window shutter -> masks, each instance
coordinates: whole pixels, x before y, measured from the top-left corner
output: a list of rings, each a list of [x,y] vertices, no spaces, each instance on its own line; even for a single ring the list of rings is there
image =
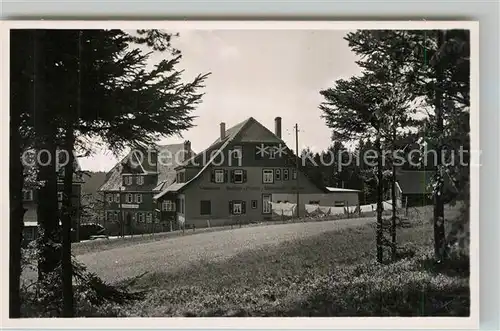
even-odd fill
[[[228,170],[224,170],[224,182],[227,183],[228,181]]]
[[[212,170],[211,175],[211,182],[215,182],[215,170]]]
[[[233,201],[229,201],[229,214],[232,215],[233,213]]]
[[[243,170],[243,182],[246,183],[247,181],[247,170]]]
[[[240,202],[242,203],[242,214],[245,214],[246,212],[246,202],[244,201]]]
[[[234,183],[235,180],[234,175],[234,170],[231,170],[231,175],[230,182],[233,183]]]

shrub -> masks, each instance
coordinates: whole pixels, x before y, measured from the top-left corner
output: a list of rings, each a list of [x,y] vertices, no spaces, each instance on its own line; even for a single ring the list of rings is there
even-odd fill
[[[108,284],[92,273],[88,272],[85,266],[73,259],[73,284],[75,311],[75,316],[118,316],[117,305],[123,305],[144,298],[144,292],[130,292],[127,282],[122,285],[112,285]],[[62,293],[61,264],[53,272],[44,274],[43,279],[39,279],[28,284],[23,284],[20,289],[21,299],[22,304],[21,309],[23,317],[57,317],[62,315]],[[27,269],[36,270],[36,264],[38,260],[38,250],[35,242],[22,251],[22,268]],[[133,278],[129,283],[135,281]]]

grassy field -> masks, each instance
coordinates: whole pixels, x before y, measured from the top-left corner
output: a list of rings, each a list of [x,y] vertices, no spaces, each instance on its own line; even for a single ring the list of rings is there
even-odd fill
[[[222,231],[240,227],[240,224],[208,228],[188,229],[184,231],[176,231],[152,234],[136,235],[129,237],[109,239],[103,239],[86,241],[72,244],[72,254],[78,255],[102,251],[144,243],[159,241],[171,238],[209,232]],[[251,223],[241,224],[241,227],[260,226],[285,223],[308,222],[317,222],[341,219],[345,219],[346,215],[333,215],[324,217],[311,217],[299,220],[293,219],[289,219],[285,221],[277,220],[267,221],[260,223]],[[414,220],[429,220],[432,216],[432,209],[429,205],[424,207],[410,208],[408,217]],[[445,211],[448,219],[455,218],[458,213],[458,208],[447,206]],[[350,218],[376,218],[376,212],[368,212],[366,213],[350,215]],[[389,211],[384,211],[384,217],[389,217],[392,213]]]
[[[438,264],[432,259],[432,207],[411,209],[407,222],[402,223],[397,232],[398,257],[396,261],[388,261],[389,252],[384,253],[387,259],[383,265],[375,263],[375,225],[372,218],[319,222],[310,219],[295,224],[249,225],[230,231],[219,231],[227,228],[215,228],[186,233],[184,239],[177,233],[81,243],[76,246],[85,254],[79,256],[91,270],[99,271],[106,282],[123,282],[134,291],[144,292],[146,297],[130,304],[107,304],[89,307],[88,287],[76,296],[77,316],[163,317],[178,316],[468,316],[470,303],[468,258],[457,258]],[[150,272],[132,282],[126,277],[113,281],[116,275],[140,266]],[[25,292],[31,299],[26,301],[25,316],[45,316],[31,298],[33,293]],[[458,207],[447,206],[445,212],[448,220],[460,215]],[[132,275],[144,273],[127,272]]]
[[[294,219],[280,220],[269,220],[258,223],[256,222],[241,224],[226,225],[217,227],[206,228],[186,229],[184,232],[179,230],[175,231],[152,234],[139,234],[132,237],[128,236],[121,238],[106,239],[90,240],[72,244],[72,252],[75,256],[89,253],[98,252],[139,244],[165,240],[166,239],[203,233],[222,231],[240,228],[281,224],[286,224],[328,221],[342,219],[346,219],[346,215],[335,215],[323,217],[311,217],[298,220]],[[360,215],[356,214],[350,215],[350,218],[375,218],[375,212],[369,213],[364,213]],[[389,216],[389,211],[385,213]]]
[[[147,290],[146,299],[131,305],[107,307],[98,312],[94,311],[84,313],[101,316],[153,316],[157,317],[174,316],[467,316],[469,312],[469,278],[468,261],[451,261],[449,265],[436,265],[430,258],[432,243],[432,226],[427,222],[416,222],[411,228],[398,228],[398,242],[404,246],[400,251],[400,259],[396,262],[379,265],[375,263],[374,225],[345,229],[299,240],[290,240],[272,248],[266,247],[241,253],[227,260],[216,263],[199,263],[176,272],[150,274],[138,280],[132,285],[135,290]]]

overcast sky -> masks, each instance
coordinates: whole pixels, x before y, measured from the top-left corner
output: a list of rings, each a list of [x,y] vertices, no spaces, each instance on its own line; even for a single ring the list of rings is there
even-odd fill
[[[277,115],[282,117],[283,138],[289,147],[295,148],[293,129],[295,123],[299,124],[299,147],[309,147],[314,150],[323,150],[331,144],[331,132],[326,126],[318,106],[323,101],[319,91],[333,85],[334,80],[360,74],[360,68],[355,64],[356,58],[343,38],[348,31],[332,30],[328,31],[310,30],[190,30],[180,32],[180,38],[175,39],[174,46],[182,51],[183,57],[179,66],[185,69],[185,77],[188,81],[199,73],[212,72],[206,82],[204,101],[193,114],[199,117],[195,120],[195,127],[183,134],[183,138],[173,137],[160,140],[160,144],[179,143],[187,139],[191,141],[193,150],[199,153],[219,136],[219,122],[225,122],[227,128],[251,116],[274,132],[274,119]],[[99,171],[108,171],[117,161],[110,152],[102,150],[92,157],[79,159],[81,167],[86,170]],[[162,55],[151,58],[156,63]]]

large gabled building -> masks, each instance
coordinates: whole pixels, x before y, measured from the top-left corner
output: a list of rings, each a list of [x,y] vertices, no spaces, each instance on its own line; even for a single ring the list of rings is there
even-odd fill
[[[176,181],[160,191],[154,198],[159,206],[172,206],[175,210],[175,221],[181,225],[198,227],[222,225],[239,221],[261,221],[272,217],[271,201],[274,194],[296,193],[298,184],[298,193],[306,199],[308,194],[316,194],[329,193],[329,190],[320,183],[313,182],[297,164],[300,160],[294,155],[281,138],[281,117],[275,118],[275,133],[270,130],[251,117],[246,120],[226,130],[225,123],[220,123],[220,135],[207,149],[191,158],[176,168]]]

